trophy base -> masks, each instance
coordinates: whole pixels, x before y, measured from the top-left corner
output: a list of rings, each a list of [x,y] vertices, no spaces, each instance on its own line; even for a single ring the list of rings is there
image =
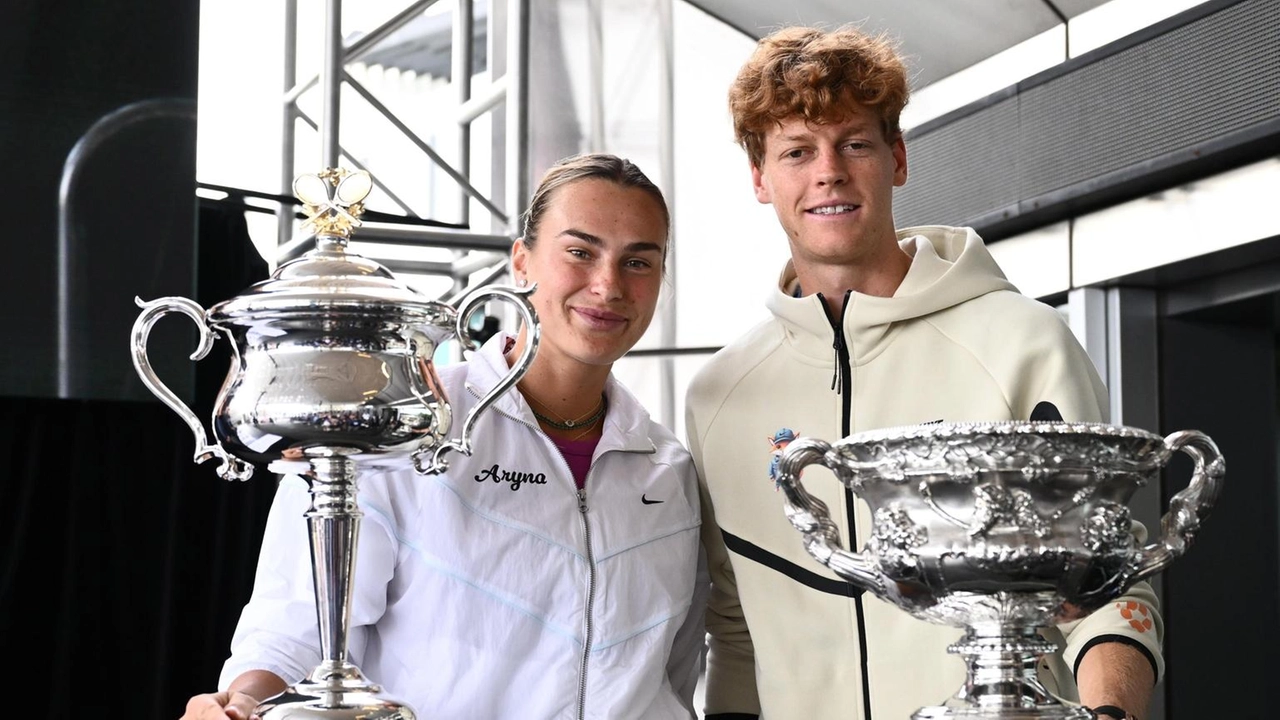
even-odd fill
[[[416,720],[417,715],[407,706],[364,690],[327,691],[311,684],[289,688],[279,695],[259,705],[253,713],[262,720]]]
[[[970,625],[961,639],[947,650],[964,658],[968,676],[962,688],[942,705],[922,708],[912,715],[912,720],[1095,720],[1095,714],[1089,709],[1064,701],[1049,691],[1041,682],[1036,671],[1040,658],[1055,651],[1058,645],[1039,635],[1035,624],[1024,624],[1028,617],[1040,621],[1042,604],[1034,594],[1003,593],[997,596],[973,598],[981,605],[992,602],[1007,616],[997,618],[1004,622],[983,622]]]
[[[368,681],[354,664],[344,662],[326,661],[316,668],[306,680],[289,687],[282,693],[258,705],[253,713],[260,720],[416,720],[416,713],[408,706],[382,696],[380,686]]]
[[[958,707],[937,706],[921,708],[912,715],[912,720],[1091,720],[1095,720],[1096,716],[1092,711],[1082,707],[1060,704],[1029,708],[977,707],[972,706]]]

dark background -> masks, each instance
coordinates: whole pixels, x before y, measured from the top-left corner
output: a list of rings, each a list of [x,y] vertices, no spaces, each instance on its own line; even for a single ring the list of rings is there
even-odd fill
[[[132,300],[179,294],[209,306],[266,276],[266,266],[252,254],[241,213],[214,203],[201,208],[195,196],[195,120],[199,5],[197,1],[115,0],[105,4],[68,0],[6,0],[0,36],[0,167],[4,169],[4,258],[0,289],[0,353],[0,640],[16,658],[19,714],[52,719],[89,717],[177,718],[189,694],[213,689],[238,613],[250,590],[259,537],[275,482],[262,470],[245,484],[220,480],[213,463],[193,464],[193,435],[177,416],[154,399],[137,380],[128,349],[131,325],[140,312]],[[159,375],[207,418],[228,362],[224,341],[199,365],[185,357],[195,348],[195,329],[180,315],[157,324],[150,350]],[[68,155],[95,126],[108,129],[78,163],[69,208],[71,319],[65,379],[58,383],[59,186]]]
[[[137,313],[133,296],[192,295],[195,289],[196,224],[194,122],[198,56],[198,1],[82,3],[69,0],[8,0],[0,30],[0,166],[7,172],[5,212],[6,258],[0,300],[6,332],[0,374],[0,393],[33,397],[58,397],[58,271],[59,189],[65,162],[78,141],[109,114],[124,113],[114,132],[103,135],[78,165],[66,215],[70,254],[70,357],[64,358],[76,375],[67,381],[65,396],[141,399],[145,393],[132,370],[127,347],[130,326]],[[177,364],[162,366],[170,383],[183,394],[191,392],[191,371]],[[161,327],[159,339],[176,343],[179,335]],[[146,112],[155,107],[169,108],[168,115]]]

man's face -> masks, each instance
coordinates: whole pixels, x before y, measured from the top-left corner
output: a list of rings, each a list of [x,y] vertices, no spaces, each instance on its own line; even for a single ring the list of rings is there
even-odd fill
[[[861,263],[884,251],[885,244],[897,242],[892,214],[892,188],[905,184],[907,173],[905,146],[900,135],[890,140],[884,136],[878,116],[859,104],[852,115],[839,123],[813,124],[795,116],[771,128],[765,135],[763,161],[759,167],[752,166],[753,183],[758,202],[772,204],[791,245],[792,255],[797,265],[847,265]]]

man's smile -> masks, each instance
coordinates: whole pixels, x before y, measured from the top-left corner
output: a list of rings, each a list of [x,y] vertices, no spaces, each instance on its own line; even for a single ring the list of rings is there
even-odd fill
[[[807,213],[817,215],[838,215],[850,213],[856,211],[859,205],[839,203],[819,206],[806,210]]]

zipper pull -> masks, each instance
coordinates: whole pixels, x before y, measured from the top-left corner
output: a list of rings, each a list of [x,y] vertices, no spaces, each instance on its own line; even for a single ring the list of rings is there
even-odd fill
[[[588,510],[585,495],[585,489],[579,489],[577,492],[579,512],[585,514]]]
[[[833,375],[830,389],[839,395],[842,391],[842,385],[840,381],[842,377],[841,369],[842,353],[844,342],[843,334],[841,328],[836,328],[834,337],[833,348],[835,355],[833,366]]]

